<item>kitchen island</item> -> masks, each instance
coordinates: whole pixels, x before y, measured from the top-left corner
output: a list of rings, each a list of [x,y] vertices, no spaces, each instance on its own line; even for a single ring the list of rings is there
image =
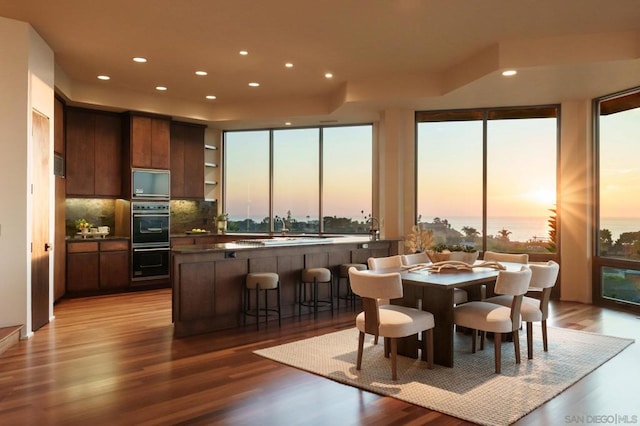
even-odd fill
[[[335,278],[339,265],[346,263],[366,263],[369,257],[383,257],[398,253],[398,240],[372,240],[367,237],[335,236],[322,237],[312,236],[289,236],[258,239],[240,240],[230,243],[179,246],[172,248],[172,318],[175,336],[180,337],[242,326],[242,294],[246,275],[251,272],[277,272],[280,278],[282,318],[297,315],[296,291],[301,272],[304,268],[323,267],[331,269]]]

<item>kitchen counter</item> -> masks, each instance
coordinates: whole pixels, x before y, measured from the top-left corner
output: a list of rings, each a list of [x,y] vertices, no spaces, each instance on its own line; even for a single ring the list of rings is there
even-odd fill
[[[111,235],[101,236],[89,236],[84,238],[80,235],[74,235],[72,236],[66,236],[65,238],[66,242],[70,243],[77,242],[93,242],[98,241],[96,242],[105,241],[124,240],[128,241],[130,237],[115,236]]]
[[[372,240],[366,236],[332,236],[316,237],[301,235],[290,235],[285,238],[260,240],[256,241],[180,246],[172,247],[172,318],[174,325],[174,333],[178,337],[237,327],[242,324],[242,292],[248,272],[275,272],[279,274],[282,298],[281,302],[282,318],[297,315],[296,290],[301,272],[304,268],[317,267],[326,267],[337,273],[339,265],[346,263],[366,263],[369,257],[383,257],[398,253],[399,240]]]

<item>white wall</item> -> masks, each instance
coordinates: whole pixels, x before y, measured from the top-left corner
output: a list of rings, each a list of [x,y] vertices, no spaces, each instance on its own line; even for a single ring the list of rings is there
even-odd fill
[[[0,17],[0,92],[0,152],[0,198],[2,205],[0,211],[0,326],[24,324],[23,336],[31,333],[30,288],[30,201],[28,197],[30,179],[29,160],[30,156],[31,112],[33,108],[52,118],[53,114],[53,83],[54,79],[53,52],[28,24]],[[51,124],[51,142],[53,134]]]

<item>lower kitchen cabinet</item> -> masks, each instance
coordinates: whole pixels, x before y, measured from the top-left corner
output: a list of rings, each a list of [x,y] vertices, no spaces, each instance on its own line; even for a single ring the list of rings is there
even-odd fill
[[[130,263],[129,244],[127,240],[119,240],[115,241],[105,241],[67,242],[67,292],[71,294],[76,293],[94,293],[108,290],[129,288],[130,282]]]

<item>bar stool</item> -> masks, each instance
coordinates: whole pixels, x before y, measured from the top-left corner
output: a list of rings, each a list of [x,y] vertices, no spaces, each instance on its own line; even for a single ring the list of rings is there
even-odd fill
[[[353,292],[351,288],[349,276],[349,269],[352,267],[356,268],[356,270],[361,271],[368,269],[366,264],[356,263],[347,263],[339,265],[339,271],[337,279],[337,289],[338,309],[339,307],[339,300],[342,299],[346,300],[347,306],[351,304],[351,307],[355,307],[356,296]],[[346,295],[342,296],[340,291],[341,285],[342,280],[346,280]]]
[[[333,287],[331,271],[326,268],[304,268],[301,274],[301,279],[299,283],[298,299],[299,317],[302,313],[302,307],[313,308],[314,320],[317,316],[319,307],[329,306],[333,315]],[[318,291],[320,284],[327,284],[329,288],[329,299],[319,299]],[[307,288],[309,284],[311,287],[311,298],[309,299],[307,295]]]
[[[259,273],[249,273],[246,277],[246,283],[243,292],[243,325],[246,325],[246,320],[247,316],[252,316],[256,317],[256,327],[259,331],[260,316],[264,316],[265,325],[267,325],[269,317],[277,315],[279,326],[281,326],[281,303],[279,277],[277,273],[265,272]],[[268,298],[268,293],[276,291],[277,307],[269,307]],[[251,302],[251,291],[255,292],[255,305],[252,309]],[[264,291],[264,306],[260,307],[260,293]]]

